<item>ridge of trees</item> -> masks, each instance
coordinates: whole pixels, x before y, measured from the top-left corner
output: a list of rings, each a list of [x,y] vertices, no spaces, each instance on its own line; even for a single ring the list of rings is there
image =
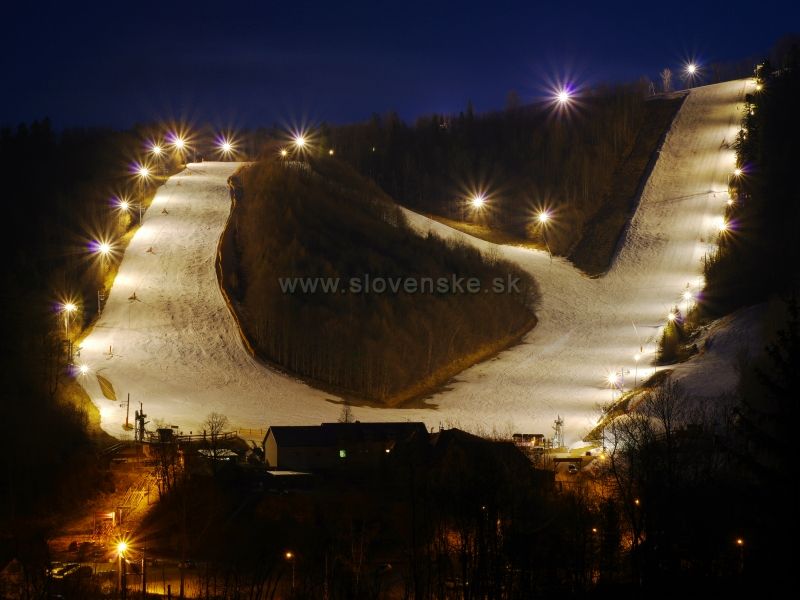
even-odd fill
[[[469,245],[446,241],[432,234],[422,236],[409,227],[402,212],[381,190],[336,158],[325,157],[299,162],[268,157],[240,173],[243,196],[236,202],[227,231],[223,254],[235,253],[235,262],[223,256],[223,282],[235,302],[245,332],[259,356],[292,372],[342,391],[378,402],[396,404],[438,385],[466,366],[465,357],[478,360],[509,345],[533,326],[538,290],[530,276],[510,263],[485,255]],[[343,284],[366,275],[372,278],[478,278],[482,286],[481,293],[321,293],[283,293],[279,278],[336,278]],[[516,278],[520,287],[507,293],[485,293],[495,278],[504,280]]]
[[[652,155],[683,99],[679,98],[645,98],[647,91],[638,84],[601,87],[587,91],[563,112],[545,104],[522,106],[513,102],[507,110],[477,115],[470,106],[456,117],[435,114],[420,118],[411,126],[392,113],[384,117],[376,115],[368,122],[325,129],[322,138],[336,149],[336,154],[377,183],[388,195],[407,207],[456,221],[478,222],[524,243],[543,245],[543,233],[534,220],[538,210],[546,209],[554,215],[545,240],[555,253],[569,256],[579,268],[596,275],[608,267]],[[486,210],[472,212],[467,204],[471,195],[480,192],[487,195]]]

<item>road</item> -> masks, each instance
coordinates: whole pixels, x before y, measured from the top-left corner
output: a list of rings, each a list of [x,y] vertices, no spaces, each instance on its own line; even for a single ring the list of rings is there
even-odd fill
[[[546,252],[491,245],[409,211],[409,221],[422,232],[432,230],[442,236],[465,239],[483,249],[496,248],[500,255],[521,265],[538,279],[542,292],[538,326],[517,346],[461,373],[450,386],[426,399],[426,408],[390,409],[353,407],[359,420],[422,420],[432,427],[442,424],[480,431],[548,433],[557,414],[565,419],[565,438],[569,443],[580,439],[598,420],[598,407],[613,398],[605,376],[614,370],[624,374],[625,386],[652,373],[653,346],[670,308],[679,303],[687,284],[700,291],[701,260],[716,238],[716,221],[725,211],[728,177],[734,167],[735,153],[726,146],[735,140],[748,81],[741,80],[692,89],[672,125],[614,265],[605,276],[594,280],[581,275],[564,259],[550,261]],[[142,401],[150,419],[188,431],[200,431],[203,419],[211,410],[222,412],[237,426],[258,429],[273,424],[313,424],[338,418],[338,399],[260,364],[245,351],[218,287],[214,267],[216,245],[231,209],[225,179],[240,166],[235,163],[194,163],[168,181],[159,191],[128,248],[101,318],[82,345],[81,358],[93,371],[81,381],[100,410],[103,429],[124,438],[125,407],[103,396],[95,375],[100,374],[112,383],[118,399],[130,393],[133,406]],[[645,353],[638,363],[633,359],[642,347]]]

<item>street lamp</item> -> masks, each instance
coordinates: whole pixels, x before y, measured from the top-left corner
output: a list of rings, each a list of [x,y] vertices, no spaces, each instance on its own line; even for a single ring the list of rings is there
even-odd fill
[[[743,169],[738,167],[734,169],[733,174],[734,176],[738,178],[739,177],[743,174]]]
[[[295,588],[295,554],[291,551],[286,551],[284,556],[286,560],[290,562],[291,566],[291,576],[292,574],[291,583],[291,588],[293,592]]]
[[[606,381],[610,388],[611,394],[611,399],[613,403],[614,397],[614,392],[615,388],[618,388],[619,384],[619,379],[618,375],[614,370],[606,375]]]
[[[689,62],[691,63],[686,64],[685,69],[686,78],[688,82],[688,87],[691,88],[695,78],[698,74],[699,68],[697,64],[693,62]]]
[[[76,304],[72,302],[64,302],[61,307],[61,311],[64,316],[65,339],[68,339],[68,335],[70,319],[72,314],[77,310]]]
[[[235,142],[230,138],[224,136],[220,136],[217,140],[217,144],[218,150],[223,157],[224,158],[230,158],[234,154],[235,150]]]
[[[296,134],[293,140],[293,141],[295,145],[298,149],[302,149],[305,148],[307,141],[304,135],[300,134]]]
[[[542,231],[543,240],[546,246],[551,264],[552,262],[552,253],[546,236],[547,226],[549,224],[551,217],[550,213],[546,210],[543,210],[538,213],[537,218],[539,224]]]
[[[142,223],[142,209],[144,193],[144,188],[145,182],[149,181],[151,174],[150,168],[143,164],[141,164],[136,167],[135,173],[138,179],[139,195],[138,207],[139,209],[139,223]]]
[[[690,303],[694,298],[694,296],[689,288],[687,283],[687,289],[683,292],[682,297],[685,302],[685,315],[688,315],[689,311]]]
[[[475,209],[479,209],[483,208],[486,202],[486,197],[482,194],[475,194],[470,200],[471,205]]]
[[[120,598],[126,598],[126,580],[125,565],[126,567],[125,554],[128,549],[128,543],[124,540],[119,540],[115,547],[118,559],[118,588],[120,592]]]
[[[571,93],[566,87],[559,90],[556,95],[556,100],[561,106],[568,104],[571,99]]]
[[[165,173],[162,160],[164,155],[164,149],[160,143],[154,142],[150,148],[150,152],[156,162],[157,166],[157,172],[161,174]]]
[[[638,364],[642,357],[643,350],[640,346],[640,351],[633,356],[633,358],[635,362],[635,376],[634,387],[636,387],[638,383]]]

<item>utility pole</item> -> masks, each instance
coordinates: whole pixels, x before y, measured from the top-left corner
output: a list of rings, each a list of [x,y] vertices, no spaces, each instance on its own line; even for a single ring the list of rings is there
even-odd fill
[[[147,596],[146,587],[147,583],[146,576],[146,559],[145,555],[146,551],[146,543],[145,543],[142,550],[141,567],[141,596],[142,600],[146,600]]]
[[[129,418],[130,398],[130,393],[127,394],[126,409],[126,418],[123,427],[125,430],[129,430],[133,428],[132,427],[129,422]]]

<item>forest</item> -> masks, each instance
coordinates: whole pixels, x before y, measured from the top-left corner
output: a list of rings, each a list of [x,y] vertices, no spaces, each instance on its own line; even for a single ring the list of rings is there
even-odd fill
[[[660,340],[660,362],[669,363],[687,359],[691,354],[693,338],[699,327],[739,309],[761,303],[791,306],[800,291],[800,249],[796,241],[797,230],[800,225],[800,192],[796,184],[796,165],[800,159],[795,141],[800,135],[800,117],[796,108],[800,92],[800,55],[797,44],[790,45],[771,60],[765,60],[756,69],[757,89],[746,97],[739,132],[734,145],[737,165],[729,180],[730,201],[724,217],[725,226],[718,234],[716,250],[704,259],[705,286],[694,308],[687,314],[667,325]]]
[[[796,176],[798,160],[797,141],[800,137],[800,115],[796,109],[800,94],[800,53],[794,45],[778,65],[774,65],[768,60],[758,66],[757,75],[761,89],[748,95],[742,121],[742,127],[736,141],[737,165],[742,175],[731,177],[732,202],[727,209],[726,222],[730,223],[729,230],[720,234],[718,251],[705,264],[706,289],[702,309],[705,315],[715,318],[738,308],[760,302],[774,295],[796,294],[800,286],[800,247],[797,243],[797,229],[800,224],[800,194]]]
[[[432,234],[421,236],[408,225],[401,210],[381,190],[336,158],[326,157],[291,160],[279,159],[277,151],[239,174],[241,191],[227,228],[223,254],[233,252],[236,260],[223,259],[223,282],[233,300],[243,328],[259,356],[280,367],[334,389],[384,404],[397,404],[439,385],[464,368],[514,343],[534,325],[538,290],[533,280],[520,269],[493,256],[486,256],[469,245],[446,241]],[[283,292],[280,278],[329,278],[346,282],[368,276],[372,280],[401,278],[421,282],[443,278],[473,278],[481,283],[481,293],[436,290],[369,293],[363,290],[352,293]],[[501,293],[492,293],[494,280],[508,281],[509,276],[518,283]]]
[[[133,133],[107,130],[76,130],[54,131],[47,120],[0,131],[0,167],[4,188],[4,232],[2,244],[2,357],[0,361],[0,388],[6,430],[0,442],[0,555],[37,561],[46,556],[45,536],[59,516],[110,485],[97,454],[102,437],[96,429],[97,413],[69,373],[65,334],[72,340],[96,313],[97,291],[104,288],[110,266],[97,263],[87,245],[98,236],[122,236],[130,223],[122,220],[111,202],[113,194],[127,192],[128,174],[124,168],[140,142]],[[68,299],[78,307],[67,332],[59,306]]]
[[[639,189],[653,156],[682,101],[682,96],[648,97],[646,85],[602,86],[581,91],[565,106],[544,103],[524,105],[512,94],[505,110],[476,115],[471,106],[456,116],[430,114],[409,126],[395,114],[376,116],[364,123],[323,129],[320,143],[335,148],[336,155],[373,180],[394,200],[416,211],[448,219],[448,223],[488,240],[550,248],[556,254],[567,256],[583,271],[597,276],[608,268],[624,226],[635,207]],[[545,209],[553,218],[544,232],[535,216]],[[469,202],[476,193],[485,196],[485,205],[476,210]]]

